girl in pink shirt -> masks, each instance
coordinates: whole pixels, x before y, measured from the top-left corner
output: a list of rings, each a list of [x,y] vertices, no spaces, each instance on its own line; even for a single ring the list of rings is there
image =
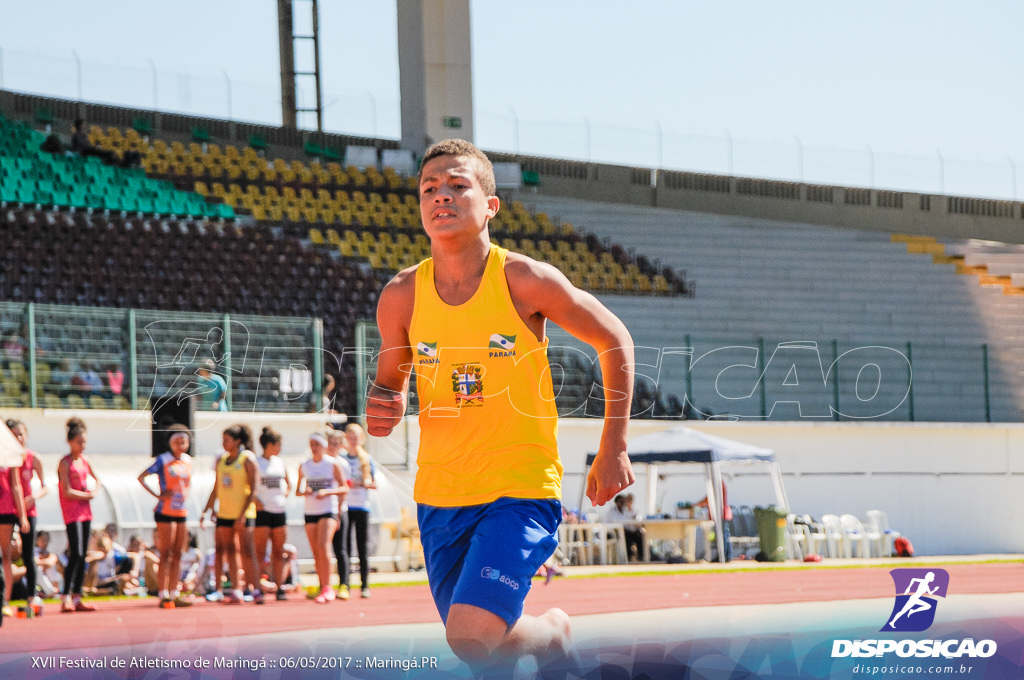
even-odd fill
[[[43,466],[37,455],[27,447],[27,427],[20,420],[10,419],[5,423],[26,450],[26,456],[20,470],[21,483],[29,530],[21,532],[22,545],[34,548],[36,540],[37,501],[48,493],[44,477]],[[36,593],[36,574],[35,551],[27,548],[23,550],[27,589],[33,605],[42,605],[42,600]],[[33,478],[38,479],[38,488],[33,489]]]
[[[86,426],[80,418],[73,417],[67,421],[67,439],[70,451],[60,462],[58,468],[59,492],[60,503],[67,531],[68,549],[68,559],[64,574],[63,599],[62,612],[83,611],[92,611],[96,608],[81,601],[82,587],[86,567],[85,558],[90,534],[92,515],[90,502],[99,490],[100,483],[84,454],[87,442]]]
[[[23,534],[28,528],[23,495],[21,487],[20,467],[0,467],[0,555],[2,555],[4,584],[3,591],[0,595],[0,616],[13,617],[13,610],[4,602],[9,602],[13,584],[12,537],[16,525]]]

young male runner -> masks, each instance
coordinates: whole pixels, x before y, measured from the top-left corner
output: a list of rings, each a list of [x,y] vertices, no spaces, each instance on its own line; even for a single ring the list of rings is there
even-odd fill
[[[562,468],[556,446],[557,415],[546,351],[545,325],[547,318],[598,350],[607,404],[599,451],[587,480],[587,495],[595,505],[602,505],[635,481],[625,448],[632,388],[633,342],[625,326],[593,296],[574,287],[557,268],[491,245],[487,224],[499,210],[492,164],[475,146],[462,140],[447,140],[433,145],[425,154],[419,178],[421,220],[431,241],[431,258],[396,275],[381,293],[377,313],[382,342],[375,382],[368,395],[366,413],[369,435],[386,437],[404,416],[410,371],[417,371],[421,435],[414,493],[431,590],[453,652],[473,667],[533,654],[541,664],[570,653],[571,631],[568,615],[556,608],[538,617],[521,615],[532,576],[557,547]]]

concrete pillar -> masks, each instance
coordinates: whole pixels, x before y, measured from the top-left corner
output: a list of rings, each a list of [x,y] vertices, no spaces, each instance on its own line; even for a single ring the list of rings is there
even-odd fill
[[[402,127],[401,147],[420,155],[428,145],[443,138],[458,137],[473,141],[473,125],[470,15],[469,0],[397,0]]]

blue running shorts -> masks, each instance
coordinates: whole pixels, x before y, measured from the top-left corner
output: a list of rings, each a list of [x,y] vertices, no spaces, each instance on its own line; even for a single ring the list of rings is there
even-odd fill
[[[418,517],[428,579],[438,612],[446,625],[450,606],[454,603],[474,605],[496,614],[511,627],[522,615],[524,601],[536,572],[557,547],[557,528],[561,519],[561,503],[557,500],[541,500],[501,498],[491,503],[460,507],[441,507],[419,504]]]

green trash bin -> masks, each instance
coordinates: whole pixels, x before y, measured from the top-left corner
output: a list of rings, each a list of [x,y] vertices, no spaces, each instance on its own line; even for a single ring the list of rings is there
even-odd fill
[[[754,513],[758,526],[761,553],[766,561],[778,562],[785,560],[785,543],[788,512],[772,506],[765,507],[754,507]]]

